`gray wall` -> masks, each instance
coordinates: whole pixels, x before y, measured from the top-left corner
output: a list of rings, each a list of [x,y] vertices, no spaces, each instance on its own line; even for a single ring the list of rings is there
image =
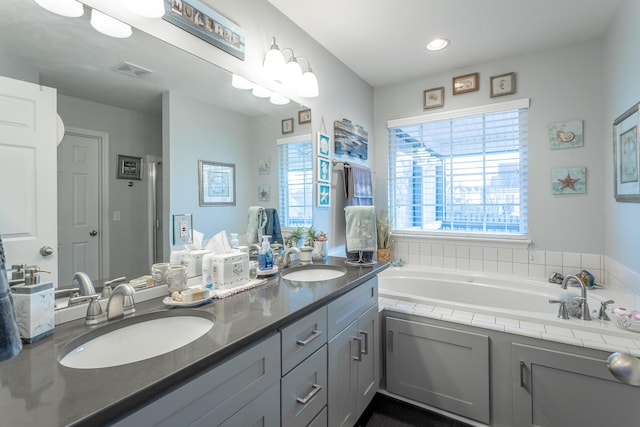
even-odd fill
[[[123,109],[70,97],[58,95],[58,112],[66,126],[106,132],[109,134],[109,203],[110,211],[121,211],[121,221],[113,221],[113,216],[110,217],[110,272],[112,277],[123,275],[130,277],[148,273],[147,222],[147,185],[146,180],[135,182],[133,187],[127,187],[127,181],[116,179],[116,155],[120,154],[141,157],[148,155],[162,156],[161,117]]]
[[[440,86],[445,86],[445,111],[522,98],[530,98],[529,128],[529,229],[533,248],[543,250],[603,253],[604,245],[604,168],[602,154],[604,145],[609,146],[609,142],[603,139],[604,129],[602,121],[604,92],[603,87],[603,50],[600,39],[526,55],[515,56],[431,76],[419,80],[374,89],[375,148],[376,152],[375,170],[377,205],[385,208],[387,201],[387,138],[386,121],[390,119],[423,115],[422,100],[423,90]],[[583,119],[585,139],[584,147],[571,149],[550,150],[547,135],[548,122]],[[587,167],[587,193],[583,195],[555,196],[551,194],[551,170],[555,167]],[[489,76],[517,72],[517,94],[495,98],[489,96]],[[480,77],[479,91],[455,96],[451,95],[451,77],[479,71]]]
[[[640,243],[640,227],[638,223],[640,216],[640,204],[615,202],[613,191],[613,179],[612,124],[615,119],[640,100],[640,83],[638,79],[638,58],[640,54],[640,28],[637,21],[640,14],[640,2],[633,0],[627,0],[623,4],[610,25],[604,46],[605,54],[603,60],[605,67],[604,81],[606,108],[603,115],[604,125],[602,136],[603,146],[604,192],[605,220],[604,224],[605,246],[604,254],[640,274]]]

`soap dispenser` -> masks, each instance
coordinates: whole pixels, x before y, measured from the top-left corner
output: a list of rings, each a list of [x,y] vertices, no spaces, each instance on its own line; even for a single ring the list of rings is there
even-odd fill
[[[273,256],[269,241],[269,236],[265,235],[264,234],[261,247],[259,251],[259,270],[265,271],[273,269]]]

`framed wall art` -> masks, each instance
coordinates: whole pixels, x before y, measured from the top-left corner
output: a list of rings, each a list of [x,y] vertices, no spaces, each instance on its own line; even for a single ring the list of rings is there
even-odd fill
[[[299,124],[303,124],[310,123],[311,121],[311,110],[309,109],[305,109],[307,110],[302,110],[298,112],[298,122]]]
[[[577,167],[573,168],[556,168],[552,169],[552,194],[556,195],[565,194],[582,194],[586,193],[586,168],[582,167]]]
[[[317,180],[317,181],[322,182],[329,182],[330,178],[330,164],[329,160],[321,157],[318,157]]]
[[[362,126],[354,125],[348,119],[344,119],[341,121],[334,121],[334,133],[335,155],[341,155],[345,154],[352,157],[356,157],[361,159],[366,160],[368,156],[368,133]]]
[[[232,205],[236,205],[235,170],[235,164],[221,163],[200,160],[198,161],[199,181],[199,201],[200,206]]]
[[[560,122],[553,122],[548,124],[548,130],[549,144],[551,149],[557,149],[581,147],[584,145],[583,128],[583,124],[582,120],[570,120],[572,121]]]
[[[456,95],[475,91],[479,91],[479,72],[469,74],[455,77],[453,77],[452,82],[452,91],[453,95]]]
[[[514,72],[508,73],[490,77],[490,98],[501,96],[508,95],[516,93],[516,76]]]
[[[258,201],[270,201],[270,185],[266,184],[264,185],[259,185],[258,188]]]
[[[318,156],[327,157],[329,157],[330,147],[330,137],[318,131],[317,136],[317,150]]]
[[[613,124],[614,192],[616,201],[623,202],[640,202],[640,180],[639,172],[640,168],[638,140],[638,131],[639,119],[638,104],[636,104],[616,119]]]
[[[142,158],[138,157],[122,155],[117,155],[117,179],[137,180],[141,180],[142,166]]]
[[[317,188],[317,207],[330,207],[330,185],[327,183],[318,183]]]
[[[281,130],[282,134],[286,134],[295,132],[294,131],[294,119],[292,118],[282,119]]]
[[[424,90],[423,95],[423,108],[424,110],[433,108],[444,107],[444,87],[435,88]]]

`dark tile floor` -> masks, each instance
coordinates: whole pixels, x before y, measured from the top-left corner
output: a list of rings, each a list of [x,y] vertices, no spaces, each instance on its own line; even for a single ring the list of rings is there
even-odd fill
[[[376,394],[371,403],[356,424],[356,427],[461,427],[468,427],[468,424],[463,423],[395,399],[381,394]]]

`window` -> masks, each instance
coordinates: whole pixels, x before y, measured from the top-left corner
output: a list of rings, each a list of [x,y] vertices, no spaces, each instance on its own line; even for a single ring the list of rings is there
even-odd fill
[[[308,226],[312,224],[313,191],[313,155],[311,134],[277,140],[278,145],[279,195],[279,214],[281,226],[288,227]]]
[[[437,113],[414,118],[389,121],[389,210],[394,231],[431,231],[439,233],[489,234],[527,236],[527,131],[528,99],[456,111]]]

